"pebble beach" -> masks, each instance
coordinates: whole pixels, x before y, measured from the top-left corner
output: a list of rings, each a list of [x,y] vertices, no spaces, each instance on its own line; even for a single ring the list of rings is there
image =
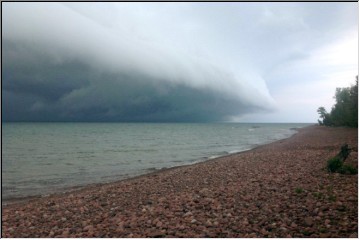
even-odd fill
[[[113,237],[120,238],[167,237],[176,238],[211,237],[234,238],[267,237],[358,238],[358,175],[348,175],[327,172],[326,165],[328,159],[335,156],[346,142],[353,151],[345,162],[357,168],[358,160],[358,130],[349,128],[329,128],[316,125],[298,129],[298,133],[289,138],[258,147],[252,150],[223,157],[192,165],[172,168],[133,178],[112,183],[92,185],[85,188],[19,202],[10,202],[2,206],[2,237],[66,237]]]

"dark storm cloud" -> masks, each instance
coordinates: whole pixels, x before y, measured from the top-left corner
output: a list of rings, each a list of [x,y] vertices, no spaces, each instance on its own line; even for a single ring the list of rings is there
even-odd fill
[[[326,84],[324,72],[334,71],[339,66],[349,66],[353,69],[353,42],[357,43],[357,4],[289,3],[112,3],[46,3],[8,2],[3,4],[2,26],[3,62],[2,91],[3,119],[9,121],[218,121],[239,119],[250,113],[259,113],[262,122],[264,113],[282,109],[281,119],[316,114],[316,109],[306,108],[307,113],[303,115],[305,103],[298,100],[304,98],[304,92],[300,90],[307,88],[306,105],[320,106],[317,89],[310,92],[313,82],[320,81],[323,90]],[[348,64],[338,59],[350,59]]]
[[[18,94],[32,95],[37,96],[47,101],[53,102],[59,100],[61,97],[75,89],[85,86],[88,82],[89,75],[88,68],[81,63],[70,60],[62,63],[56,63],[52,58],[25,44],[11,42],[5,39],[3,42],[3,57],[4,61],[3,66],[3,88],[8,91]]]
[[[268,110],[267,106],[261,107],[261,98],[266,99],[258,90],[250,87],[241,88],[242,84],[230,73],[211,63],[166,47],[160,47],[155,43],[141,40],[131,35],[120,37],[107,29],[77,14],[61,5],[43,4],[5,5],[3,52],[3,117],[5,121],[164,121],[196,122],[203,121],[224,121],[235,115],[261,110]],[[56,17],[61,16],[62,20]]]
[[[3,43],[3,96],[4,100],[3,111],[3,120],[8,121],[140,121],[148,121],[152,122],[161,121],[197,122],[202,121],[221,121],[232,115],[262,109],[244,103],[235,97],[213,89],[206,89],[190,87],[183,83],[177,83],[166,81],[159,82],[159,80],[139,73],[110,73],[95,69],[77,60],[67,60],[58,62],[40,50],[22,43],[10,42],[6,39]]]

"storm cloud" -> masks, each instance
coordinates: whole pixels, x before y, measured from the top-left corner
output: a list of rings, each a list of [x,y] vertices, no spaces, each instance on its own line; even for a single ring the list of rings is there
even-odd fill
[[[323,30],[311,20],[312,14],[306,10],[308,18],[298,17],[306,9],[295,10],[295,5],[281,5],[277,6],[236,3],[221,4],[201,3],[72,3],[3,3],[3,53],[2,77],[3,121],[61,121],[188,122],[226,121],[252,113],[267,113],[275,111],[278,107],[264,78],[264,74],[285,62],[298,61],[309,58],[312,49],[316,49],[330,33]],[[304,32],[319,37],[312,40],[297,41]],[[336,7],[329,6],[329,13],[336,14]],[[328,27],[339,26],[334,22],[327,22]],[[328,19],[327,14],[316,19]],[[257,21],[249,21],[250,17]],[[281,13],[278,18],[277,11]]]
[[[237,114],[243,110],[247,111],[255,107],[242,102],[236,97],[217,89],[195,87],[180,81],[176,82],[156,78],[140,72],[120,72],[102,71],[86,64],[79,60],[67,60],[60,62],[54,62],[52,58],[38,52],[29,52],[29,47],[19,47],[19,44],[14,44],[4,41],[4,55],[10,57],[11,53],[16,53],[14,59],[4,64],[4,77],[7,81],[3,82],[5,105],[5,116],[11,120],[52,121],[193,121],[218,121],[219,117]]]

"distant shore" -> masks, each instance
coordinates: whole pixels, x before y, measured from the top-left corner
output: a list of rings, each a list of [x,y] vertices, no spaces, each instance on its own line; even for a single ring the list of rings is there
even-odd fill
[[[301,129],[292,137],[255,148],[251,150],[214,159],[192,165],[171,168],[113,183],[94,185],[70,192],[11,204],[3,206],[2,219],[2,237],[226,237],[357,237],[358,221],[358,175],[329,174],[325,168],[327,160],[337,154],[342,144],[347,143],[354,150],[346,161],[357,167],[357,158],[358,140],[357,129],[312,126]]]

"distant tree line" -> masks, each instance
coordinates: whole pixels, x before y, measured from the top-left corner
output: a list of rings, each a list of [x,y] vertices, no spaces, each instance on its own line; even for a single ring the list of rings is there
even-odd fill
[[[321,117],[318,121],[320,125],[329,126],[341,126],[358,127],[358,76],[356,76],[356,84],[346,88],[337,88],[336,92],[334,97],[336,101],[335,105],[332,108],[329,114],[324,107],[319,107],[317,111]]]

